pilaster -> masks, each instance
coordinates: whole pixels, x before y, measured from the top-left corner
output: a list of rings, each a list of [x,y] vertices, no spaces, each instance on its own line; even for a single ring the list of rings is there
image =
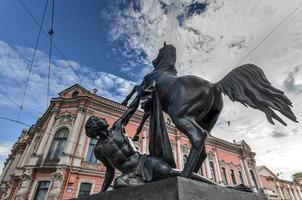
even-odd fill
[[[50,133],[52,128],[54,124],[55,118],[57,113],[58,112],[54,111],[51,116],[50,121],[49,119],[48,125],[42,137],[42,139],[39,145],[38,149],[36,153],[36,155],[43,155],[43,152],[45,148],[46,144],[49,139]]]
[[[216,149],[213,149],[214,156],[215,162],[216,167],[217,165],[216,169],[217,175],[218,181],[217,179],[218,183],[222,183],[223,182],[222,179],[220,167],[220,165],[218,161],[217,152],[216,154]]]
[[[17,193],[16,194],[15,199],[18,200],[23,200],[27,199],[26,197],[29,191],[31,185],[30,182],[31,184],[32,174],[32,169],[28,168],[27,168],[21,176],[21,180],[22,180],[21,186]]]
[[[242,157],[243,166],[247,179],[248,186],[252,187],[253,185],[250,175],[247,163],[247,161],[246,157]]]
[[[53,179],[53,184],[51,189],[49,193],[49,199],[52,200],[56,200],[58,199],[60,194],[63,187],[64,177],[65,168],[58,168],[55,172],[51,174]]]
[[[250,185],[247,177],[246,170],[243,163],[243,158],[241,155],[240,160],[241,166],[243,166],[241,171],[244,181],[244,183],[242,184],[249,185]]]
[[[180,168],[181,164],[180,160],[181,156],[180,139],[181,139],[179,131],[177,129],[176,134],[176,158],[177,156],[176,160],[178,168]]]

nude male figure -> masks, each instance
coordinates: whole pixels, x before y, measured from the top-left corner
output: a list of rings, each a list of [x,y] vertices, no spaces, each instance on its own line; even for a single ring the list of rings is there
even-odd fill
[[[94,150],[96,158],[104,164],[106,168],[106,173],[104,182],[101,191],[106,191],[114,179],[115,169],[117,169],[123,174],[116,178],[114,184],[114,188],[143,185],[144,183],[172,177],[179,176],[181,172],[171,167],[165,162],[159,158],[143,154],[137,151],[132,142],[127,136],[124,129],[132,115],[133,115],[139,104],[139,100],[138,98],[133,101],[124,115],[117,120],[109,130],[109,125],[105,119],[99,118],[93,116],[89,118],[85,126],[87,136],[93,138],[97,138],[98,140]],[[198,180],[204,182],[217,185],[217,184],[201,176],[193,174],[192,179]],[[230,188],[239,190],[250,191],[250,189],[242,185],[237,186],[230,186]]]

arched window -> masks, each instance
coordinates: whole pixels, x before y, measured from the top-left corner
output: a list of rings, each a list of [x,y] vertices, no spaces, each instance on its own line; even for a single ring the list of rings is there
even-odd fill
[[[226,168],[225,167],[221,167],[221,170],[223,178],[223,184],[226,185],[228,184],[227,176],[226,172]]]
[[[64,128],[59,129],[55,134],[50,148],[47,156],[47,160],[53,160],[58,161],[59,158],[63,153],[65,146],[66,141],[68,136],[69,131],[68,128],[64,127]]]
[[[244,184],[243,176],[241,171],[238,171],[238,175],[239,177],[241,182],[239,183]]]
[[[215,171],[214,164],[211,160],[209,163],[210,171],[210,175],[211,175],[210,179],[216,182],[217,182]]]
[[[90,195],[92,187],[92,183],[82,182],[79,189],[78,197],[81,197]]]
[[[97,161],[97,160],[94,153],[94,149],[96,145],[97,141],[97,139],[92,138],[90,141],[86,157],[86,161],[92,163],[96,163]]]
[[[183,169],[188,159],[188,155],[184,154],[186,155],[183,155]]]
[[[234,170],[232,169],[230,169],[231,176],[232,182],[235,186],[237,183]]]
[[[258,191],[258,186],[254,172],[251,170],[250,169],[250,174],[253,181],[254,185],[257,189]]]
[[[79,91],[76,91],[72,93],[72,96],[73,98],[78,96],[79,95]]]

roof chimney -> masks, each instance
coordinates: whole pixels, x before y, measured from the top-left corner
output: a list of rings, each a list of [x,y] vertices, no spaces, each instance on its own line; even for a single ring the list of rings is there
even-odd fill
[[[95,88],[93,90],[93,94],[96,94],[98,90]]]

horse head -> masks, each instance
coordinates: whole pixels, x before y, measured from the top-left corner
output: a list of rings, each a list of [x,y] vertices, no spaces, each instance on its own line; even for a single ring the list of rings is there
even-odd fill
[[[163,47],[159,50],[159,52],[157,56],[152,62],[154,68],[157,69],[161,69],[166,68],[175,67],[176,57],[176,49],[173,45],[169,44],[167,46],[166,42],[165,42]]]

